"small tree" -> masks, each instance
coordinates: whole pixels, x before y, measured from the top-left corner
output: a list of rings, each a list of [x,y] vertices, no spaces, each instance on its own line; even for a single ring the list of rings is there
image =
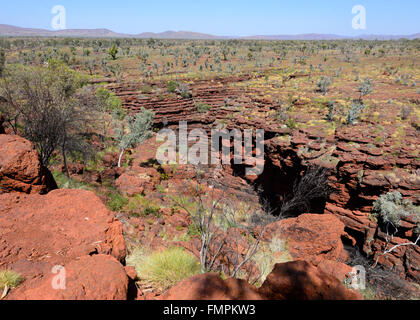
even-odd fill
[[[39,151],[42,165],[48,166],[52,153],[56,150],[60,150],[62,154],[65,168],[68,175],[66,155],[67,152],[77,152],[85,155],[89,146],[85,141],[84,137],[96,122],[99,119],[97,105],[94,101],[95,97],[95,92],[86,88],[82,90],[87,80],[82,77],[62,63],[54,60],[50,60],[47,68],[40,68],[18,67],[8,70],[4,78],[0,82],[0,86],[5,102],[1,103],[2,109],[10,111],[8,118],[9,123],[13,123],[11,116],[15,116],[14,127],[22,127],[23,135],[35,145]],[[21,122],[17,123],[20,116]]]
[[[118,48],[116,44],[112,44],[114,45],[108,50],[108,54],[109,54],[112,60],[116,60],[116,59],[118,52]]]
[[[329,121],[333,121],[334,119],[335,105],[335,101],[331,100],[330,102],[329,100],[328,107],[328,111],[327,120]]]
[[[354,124],[354,123],[359,116],[361,111],[365,108],[365,106],[360,100],[358,101],[356,100],[352,102],[352,105],[348,112],[346,121],[348,125],[350,125]]]
[[[325,96],[328,91],[329,87],[331,84],[332,83],[330,78],[328,77],[323,76],[320,80],[317,81],[317,90],[323,94]]]
[[[122,122],[122,126],[117,129],[117,137],[121,151],[118,162],[118,167],[121,167],[121,161],[125,151],[128,148],[134,148],[138,144],[142,143],[151,136],[151,130],[154,120],[155,115],[153,111],[142,108],[140,113],[137,113],[134,117],[130,116],[126,116]],[[124,126],[126,122],[127,126]]]
[[[114,115],[119,114],[123,114],[125,117],[125,112],[122,106],[122,100],[113,93],[102,87],[101,87],[96,90],[96,94],[98,101],[100,111],[105,115],[110,114]],[[108,130],[112,121],[109,121],[109,117],[104,117],[103,122],[103,133],[102,138],[104,142]],[[121,120],[119,116],[117,118]]]
[[[268,224],[276,221],[280,218],[274,217],[267,205],[260,209],[254,206],[242,203],[227,193],[227,189],[217,184],[211,179],[207,179],[204,184],[203,172],[197,172],[197,183],[185,184],[182,196],[172,198],[176,206],[185,210],[190,216],[201,240],[199,255],[202,273],[216,271],[222,272],[232,277],[237,277],[241,271],[251,266],[253,257],[257,254]]]
[[[361,83],[358,89],[358,91],[360,94],[359,100],[362,101],[362,98],[373,91],[372,86],[372,81],[369,79],[364,79]]]

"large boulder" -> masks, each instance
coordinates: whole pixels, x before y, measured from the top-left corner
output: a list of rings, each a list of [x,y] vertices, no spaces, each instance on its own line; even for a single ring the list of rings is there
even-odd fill
[[[114,258],[108,255],[94,255],[92,256],[83,256],[64,265],[65,279],[64,286],[60,288],[60,282],[54,278],[59,274],[50,273],[41,278],[35,279],[24,284],[16,290],[12,292],[7,298],[11,300],[127,300],[128,280],[127,273],[122,265]],[[58,285],[58,287],[53,288],[53,283]]]
[[[324,272],[306,261],[294,261],[281,264],[276,264],[273,270],[268,276],[258,291],[264,298],[271,300],[359,300],[363,298],[360,294],[345,287],[342,282],[335,277]]]
[[[287,249],[294,260],[305,260],[317,265],[324,260],[329,260],[345,262],[349,257],[343,246],[342,238],[352,238],[344,231],[345,225],[336,217],[329,214],[303,214],[296,218],[290,218],[279,221],[269,225],[265,233],[265,240],[269,241],[274,238],[286,240],[287,245]]]
[[[57,188],[55,181],[48,169],[42,166],[40,162],[38,153],[34,148],[32,144],[27,140],[18,136],[0,134],[0,193],[13,192],[20,192],[30,194],[44,194],[52,190]]]
[[[115,183],[118,189],[122,194],[126,194],[128,196],[133,196],[137,194],[143,194],[146,190],[153,191],[160,181],[160,175],[158,171],[154,168],[140,167],[133,167],[128,171],[124,173],[117,179]]]
[[[262,300],[262,298],[257,292],[257,290],[244,280],[230,278],[223,281],[217,273],[208,273],[206,274],[200,274],[187,279],[180,282],[169,290],[163,297],[164,300]]]
[[[25,293],[26,288],[32,290],[40,285],[39,278],[47,278],[51,273],[52,267],[57,265],[70,266],[76,270],[84,267],[74,261],[81,257],[98,255],[102,254],[113,256],[115,261],[124,261],[126,252],[121,222],[115,220],[113,213],[108,210],[101,201],[93,192],[82,190],[55,190],[45,195],[32,195],[13,193],[0,195],[0,268],[11,269],[23,275],[25,281],[19,292],[19,297],[31,297],[33,292]],[[95,282],[100,282],[101,277],[93,278],[87,282],[80,276],[87,292],[103,285],[98,283],[91,287]],[[103,268],[102,274],[107,272],[106,266],[111,264],[95,259],[89,261],[90,269]],[[78,289],[74,289],[76,293],[72,296],[66,293],[63,297],[76,299],[80,297]],[[97,298],[102,299],[107,293],[97,292]],[[96,262],[100,263],[99,267],[94,266]],[[109,269],[111,275],[115,270]],[[120,297],[118,288],[116,296]],[[35,295],[42,296],[42,292]],[[108,281],[103,286],[107,287]],[[50,293],[45,293],[48,298]]]

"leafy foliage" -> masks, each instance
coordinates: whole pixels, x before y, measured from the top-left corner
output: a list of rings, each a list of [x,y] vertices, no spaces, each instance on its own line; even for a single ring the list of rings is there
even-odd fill
[[[372,86],[372,81],[370,79],[366,79],[364,80],[363,80],[358,89],[358,93],[359,92],[361,97],[365,96],[373,91]]]
[[[347,124],[352,125],[357,120],[359,116],[361,111],[365,108],[365,105],[359,101],[354,101],[353,100],[352,105],[348,112],[346,120]]]
[[[22,119],[23,135],[36,146],[40,154],[42,164],[47,166],[52,153],[59,148],[65,158],[65,152],[78,152],[85,153],[89,146],[85,141],[84,136],[95,123],[97,112],[96,103],[91,103],[94,96],[89,88],[83,88],[87,81],[86,77],[80,75],[58,60],[49,60],[47,68],[16,66],[7,70],[0,82],[0,86],[5,100],[0,107],[7,120],[15,128],[19,126],[18,119]]]
[[[324,95],[327,93],[329,88],[332,83],[330,77],[324,76],[322,76],[317,82],[317,90],[323,94]]]
[[[128,204],[129,200],[124,196],[119,193],[115,192],[116,193],[110,193],[108,196],[107,206],[111,211],[118,212],[120,211]]]
[[[119,143],[119,147],[121,148],[121,152],[118,164],[119,168],[121,165],[121,159],[124,152],[127,148],[134,148],[137,144],[141,144],[151,136],[151,130],[153,123],[155,114],[152,110],[148,110],[143,107],[140,112],[134,116],[126,116],[122,122],[121,126],[116,128],[116,132]]]
[[[114,44],[108,51],[108,53],[112,60],[116,60],[116,59],[118,52],[118,48],[116,44]]]
[[[416,232],[420,233],[419,225],[420,223],[420,210],[412,204],[412,202],[403,198],[401,194],[397,191],[389,192],[384,195],[382,195],[374,202],[373,207],[373,211],[376,216],[386,224],[390,224],[397,229],[400,225],[402,219],[410,216],[414,216],[417,222]]]
[[[211,109],[211,106],[202,102],[199,102],[195,104],[195,106],[197,110],[197,112],[201,113],[205,113]]]

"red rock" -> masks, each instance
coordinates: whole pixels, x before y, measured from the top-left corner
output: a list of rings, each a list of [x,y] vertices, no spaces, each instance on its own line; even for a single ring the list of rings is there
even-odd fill
[[[108,255],[94,255],[92,256],[84,256],[74,260],[64,265],[65,275],[65,289],[54,289],[52,285],[57,274],[50,273],[41,278],[26,281],[19,287],[11,292],[7,297],[8,300],[127,300],[128,278],[123,266],[114,258]]]
[[[362,299],[361,295],[353,291],[346,288],[337,278],[322,271],[305,261],[294,261],[281,264],[276,264],[273,270],[268,276],[258,291],[264,298],[271,300],[358,300]]]
[[[156,185],[159,184],[160,176],[156,169],[150,168],[136,167],[136,168],[122,174],[115,182],[118,189],[121,193],[124,193],[128,196],[132,196],[138,194],[143,194],[145,190],[154,190]]]
[[[169,290],[162,298],[165,300],[262,300],[262,298],[257,292],[257,290],[244,280],[235,279],[231,278],[223,281],[217,273],[208,273],[206,274],[200,274],[187,279],[180,282]]]
[[[344,230],[344,225],[339,219],[332,215],[328,214],[303,214],[296,218],[285,219],[274,223],[268,226],[264,237],[265,241],[274,238],[279,238],[287,241],[287,249],[291,255],[296,260],[305,260],[317,264],[323,260],[333,260],[346,261],[348,256],[343,246],[342,237],[349,237]]]
[[[119,155],[115,152],[111,152],[104,155],[103,160],[102,160],[105,167],[109,168],[116,167],[118,164]],[[123,162],[123,161],[125,157],[123,155],[122,164]]]
[[[125,260],[126,249],[121,225],[93,192],[82,190],[55,190],[46,195],[6,194],[0,195],[0,259],[2,267],[8,267],[30,278],[50,272],[52,266],[65,264],[81,256],[92,254],[109,254],[121,261]]]
[[[325,209],[325,211],[328,215],[329,213],[337,217],[348,227],[359,232],[364,233],[367,228],[376,228],[376,224],[373,221],[369,220],[369,214],[360,212],[356,214],[356,211],[352,211],[332,204],[328,202]]]
[[[2,135],[0,137],[0,193],[9,192],[19,192],[31,194],[44,194],[52,190],[57,188],[55,181],[48,169],[42,166],[40,162],[38,153],[29,141],[18,136],[12,135]]]
[[[124,268],[126,273],[129,278],[130,279],[134,281],[137,277],[137,273],[134,267],[132,266],[125,266]]]
[[[327,260],[322,260],[317,266],[318,270],[319,270],[335,277],[341,281],[342,281],[349,278],[349,273],[353,272],[352,271],[352,267],[343,263],[335,261]]]

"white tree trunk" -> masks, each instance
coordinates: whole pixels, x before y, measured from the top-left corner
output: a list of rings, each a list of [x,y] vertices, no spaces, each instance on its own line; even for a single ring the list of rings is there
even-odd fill
[[[122,149],[122,150],[119,157],[118,164],[119,169],[121,167],[121,163],[123,155],[124,155],[125,149]]]

